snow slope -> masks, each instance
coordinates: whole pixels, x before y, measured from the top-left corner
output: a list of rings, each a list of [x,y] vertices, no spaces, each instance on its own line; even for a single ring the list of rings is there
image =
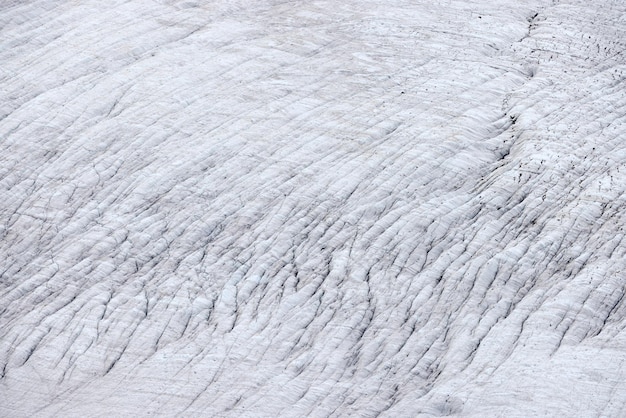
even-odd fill
[[[212,1],[144,0],[11,0],[0,3],[0,416],[201,416],[250,417],[299,416],[623,416],[626,410],[626,240],[626,125],[626,4],[620,0],[415,0]]]

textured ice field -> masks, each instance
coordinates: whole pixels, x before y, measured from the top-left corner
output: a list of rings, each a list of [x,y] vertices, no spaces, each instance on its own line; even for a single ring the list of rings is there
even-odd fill
[[[3,0],[0,7],[0,416],[206,416],[235,417],[360,416],[589,417],[626,415],[626,83],[626,3],[621,0],[336,0],[332,1]]]

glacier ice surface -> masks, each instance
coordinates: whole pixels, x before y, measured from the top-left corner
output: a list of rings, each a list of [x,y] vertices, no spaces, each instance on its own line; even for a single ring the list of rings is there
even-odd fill
[[[142,0],[10,0],[0,4],[0,412],[2,416],[407,416],[623,416],[626,409],[625,271],[626,105],[626,3],[615,0],[469,0],[216,1]]]

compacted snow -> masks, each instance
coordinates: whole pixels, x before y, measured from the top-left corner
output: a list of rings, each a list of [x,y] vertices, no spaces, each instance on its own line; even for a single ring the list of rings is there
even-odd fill
[[[218,416],[229,417],[322,416],[623,416],[626,412],[626,196],[626,4],[621,0],[338,0],[334,1],[8,0],[0,4],[0,416]]]

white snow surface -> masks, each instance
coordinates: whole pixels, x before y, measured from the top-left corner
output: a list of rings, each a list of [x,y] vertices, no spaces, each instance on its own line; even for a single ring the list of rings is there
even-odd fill
[[[299,1],[257,0],[3,0],[0,9],[0,417],[195,416],[248,417],[613,416],[626,415],[626,243],[623,230],[626,223],[626,3],[621,0],[321,0]]]

